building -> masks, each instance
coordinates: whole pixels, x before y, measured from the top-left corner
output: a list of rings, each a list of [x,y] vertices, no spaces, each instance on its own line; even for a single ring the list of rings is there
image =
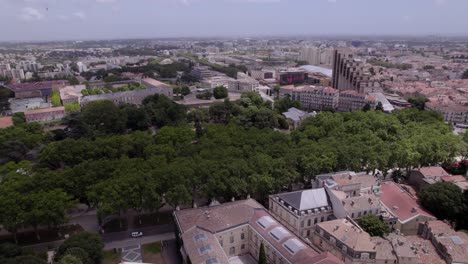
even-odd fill
[[[36,122],[43,123],[62,119],[65,115],[65,108],[63,107],[52,107],[54,108],[50,108],[31,110],[24,112],[26,121],[28,123]]]
[[[461,232],[456,232],[451,226],[446,223],[442,221],[429,221],[424,223],[420,223],[418,233],[422,238],[430,240],[432,244],[436,249],[439,254],[440,254],[447,264],[456,263],[468,263],[468,234]]]
[[[357,111],[361,110],[368,104],[370,107],[370,109],[375,109],[376,105],[376,98],[367,94],[361,93],[355,90],[345,90],[339,92],[339,98],[338,111],[343,112],[353,111]]]
[[[333,218],[333,210],[332,205],[324,188],[304,190],[273,195],[269,196],[269,206],[271,214],[282,224],[303,238],[309,238],[313,232],[315,224],[327,221]]]
[[[0,129],[6,128],[10,127],[14,125],[13,121],[12,116],[8,116],[4,117],[0,117]]]
[[[427,221],[436,220],[435,217],[420,206],[415,198],[394,182],[386,182],[381,184],[381,192],[380,199],[381,203],[390,214],[394,215],[397,219],[396,223],[392,223],[392,229],[396,230],[400,233],[406,235],[416,235],[419,227],[419,223]]]
[[[383,110],[385,113],[390,113],[394,111],[395,109],[395,108],[386,97],[383,93],[368,93],[368,95],[376,99],[376,103],[378,104],[380,102],[382,104]]]
[[[326,65],[331,66],[333,62],[333,49],[329,48],[309,47],[302,47],[300,51],[299,60],[303,61],[307,61],[309,64],[316,65]]]
[[[40,97],[47,98],[51,96],[53,90],[64,86],[68,84],[68,81],[62,80],[56,81],[49,81],[29,83],[11,84],[6,87],[15,93],[15,98],[19,99],[28,98]]]
[[[271,264],[281,264],[338,263],[343,263],[327,252],[321,253],[309,247],[306,243],[289,231],[272,217],[265,208],[254,200],[249,199],[215,206],[175,211],[174,216],[177,228],[177,237],[182,241],[180,250],[184,263],[203,264],[211,264],[238,263],[239,258],[246,259],[245,263],[255,263],[258,259],[260,245],[264,245],[267,261]]]
[[[329,189],[334,190],[342,191],[346,194],[346,198],[358,196],[362,193],[366,193],[368,194],[378,192],[380,191],[380,185],[375,176],[367,174],[366,172],[361,172],[357,173],[352,171],[341,171],[332,173],[317,175],[314,182],[312,182],[313,187],[316,188],[325,187]]]
[[[74,103],[80,103],[83,96],[81,92],[84,90],[86,90],[86,86],[84,85],[77,85],[75,86],[66,86],[62,88],[59,90],[60,94],[60,97],[63,105]]]
[[[310,110],[324,111],[325,110],[335,110],[338,108],[339,98],[339,94],[337,90],[330,87],[316,86],[312,86],[308,85],[304,86],[298,86],[296,87],[291,85],[289,86],[284,86],[280,88],[280,98],[283,98],[287,96],[291,98],[291,100],[298,101],[301,103],[302,108]]]
[[[262,80],[275,79],[275,73],[277,73],[273,70],[261,69],[263,70],[254,70],[250,71],[250,75],[253,79],[258,80]]]
[[[445,264],[445,262],[438,253],[434,246],[432,245],[430,241],[416,235],[408,236],[404,236],[392,233],[387,236],[386,239],[391,242],[392,248],[397,258],[397,263],[402,264],[425,264],[429,263],[434,264]]]
[[[288,110],[288,111],[281,114],[287,119],[290,128],[295,129],[299,127],[304,119],[305,119],[309,117],[314,116],[317,114],[315,112],[311,113],[306,112],[293,107],[289,109]]]
[[[276,73],[276,78],[280,85],[285,85],[302,84],[307,81],[308,76],[307,72],[299,68],[289,68],[291,69],[279,70]]]
[[[346,219],[337,219],[335,220],[319,223],[315,227],[315,231],[313,234],[313,244],[324,251],[327,251],[334,255],[345,263],[360,263],[375,263],[377,254],[375,245],[372,241],[370,235],[364,231],[356,224]]]
[[[372,214],[378,216],[380,215],[380,200],[378,196],[374,194],[364,194],[357,196],[349,197],[344,191],[333,190],[326,188],[328,194],[333,207],[333,213],[336,218],[346,218],[348,217],[354,220],[359,219],[364,216],[368,214]]]
[[[151,78],[146,78],[141,81],[141,84],[145,85],[147,88],[151,88],[153,92],[154,91],[158,91],[156,93],[164,95],[168,97],[168,98],[172,98],[173,96],[173,88],[169,85]]]
[[[338,49],[334,51],[333,66],[333,75],[332,86],[340,91],[344,91],[349,90],[355,91],[359,93],[363,93],[367,92],[368,84],[371,74],[364,72],[363,62],[359,59],[354,58],[353,54],[349,51],[344,49]]]
[[[394,252],[393,253],[393,248],[391,244],[391,242],[384,238],[380,237],[371,237],[371,240],[373,244],[374,242],[376,253],[375,264],[396,264],[398,260],[398,259]]]
[[[104,100],[109,100],[116,104],[126,103],[129,104],[141,105],[143,101],[146,97],[151,96],[157,94],[162,94],[161,89],[157,88],[148,88],[150,89],[138,90],[128,91],[112,93],[103,94],[86,96],[81,98],[81,106],[84,106],[93,101]],[[171,88],[170,96],[172,97],[172,90]]]
[[[442,114],[444,117],[445,122],[447,122],[455,125],[459,124],[468,125],[468,106],[460,104],[453,103],[449,104],[444,104],[436,102],[428,102],[425,106],[426,109],[436,111]]]
[[[213,77],[213,74],[211,69],[207,66],[194,66],[190,74],[199,80],[202,80],[206,78]]]
[[[231,92],[235,92],[239,93],[251,91],[255,91],[259,86],[259,82],[254,79],[250,78],[247,78],[243,79],[237,79],[229,80],[228,83],[228,91]]]
[[[416,188],[418,190],[425,186],[433,184],[442,181],[442,177],[449,176],[450,174],[445,171],[442,167],[438,166],[432,166],[430,167],[424,167],[416,169],[410,171],[408,179],[409,184]]]
[[[78,70],[79,73],[84,72],[86,72],[88,70],[86,65],[82,62],[78,62],[76,63]]]

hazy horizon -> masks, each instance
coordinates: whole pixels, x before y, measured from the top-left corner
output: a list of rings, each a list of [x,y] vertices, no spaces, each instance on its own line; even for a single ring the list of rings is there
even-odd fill
[[[337,36],[446,36],[467,37],[468,19],[464,13],[468,8],[468,1],[458,0],[328,0],[104,0],[1,0],[0,21],[4,26],[0,38],[1,42],[24,41],[106,40],[119,39],[195,38],[222,38],[268,36],[284,37],[289,36],[306,37]]]

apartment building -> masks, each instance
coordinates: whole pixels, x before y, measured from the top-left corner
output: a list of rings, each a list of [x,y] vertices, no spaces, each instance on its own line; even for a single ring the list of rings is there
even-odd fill
[[[189,209],[173,212],[177,229],[176,234],[182,245],[180,249],[183,259],[183,263],[203,264],[254,263],[258,260],[260,245],[264,244],[267,262],[273,264],[281,264],[338,263],[343,263],[328,252],[321,253],[308,246],[304,241],[289,231],[271,216],[266,209],[254,200],[248,199],[214,206]]]
[[[353,111],[357,111],[362,110],[367,103],[370,107],[370,109],[375,109],[376,105],[376,98],[367,94],[359,92],[355,90],[347,90],[343,91],[340,91],[339,98],[338,111],[343,112]]]
[[[425,109],[436,111],[442,114],[444,117],[445,122],[447,122],[455,125],[460,124],[464,125],[468,125],[468,106],[460,104],[454,103],[448,104],[444,104],[436,102],[428,102],[430,103],[426,103]]]
[[[378,216],[380,213],[380,198],[374,194],[365,194],[358,196],[349,197],[345,192],[326,188],[328,194],[333,207],[333,213],[336,218],[344,218],[348,217],[354,220],[359,219],[364,216],[368,214],[372,214]]]
[[[354,56],[349,50],[343,49],[338,49],[334,51],[333,64],[333,75],[332,86],[340,91],[351,90],[355,91],[359,93],[363,93],[367,92],[368,87],[371,74],[364,71],[363,62],[359,59],[354,58]]]
[[[25,83],[13,84],[7,85],[7,88],[14,92],[15,98],[19,99],[28,98],[40,97],[47,98],[52,95],[52,91],[68,84],[68,81],[62,80],[57,81],[49,81],[29,83]]]
[[[345,263],[350,264],[375,263],[377,254],[375,245],[371,240],[370,235],[364,231],[357,225],[346,219],[338,219],[327,222],[318,223],[315,227],[312,240],[314,245],[320,248],[321,250],[330,252]]]
[[[286,227],[297,235],[308,239],[314,230],[314,226],[318,223],[327,221],[333,217],[333,208],[325,189],[323,188],[316,189],[304,190],[293,192],[277,194],[269,196],[269,206],[271,214]]]
[[[309,110],[316,110],[320,111],[329,110],[335,110],[338,108],[339,98],[339,94],[337,90],[330,87],[316,86],[312,86],[308,85],[295,87],[291,85],[292,86],[287,86],[281,87],[280,92],[280,97],[283,98],[289,96],[291,100],[298,101],[301,103],[302,108]]]

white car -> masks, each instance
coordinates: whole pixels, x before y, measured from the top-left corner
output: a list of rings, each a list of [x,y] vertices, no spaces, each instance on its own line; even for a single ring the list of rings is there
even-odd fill
[[[135,238],[143,236],[143,233],[141,232],[132,232],[131,235],[131,237]]]

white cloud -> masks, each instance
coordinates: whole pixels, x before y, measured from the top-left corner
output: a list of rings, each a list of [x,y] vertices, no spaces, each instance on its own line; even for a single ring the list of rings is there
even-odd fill
[[[18,17],[22,20],[25,21],[35,21],[42,20],[44,17],[44,15],[38,10],[34,8],[30,7],[26,7],[22,9]]]
[[[86,14],[84,12],[78,11],[76,12],[74,12],[73,15],[74,16],[80,19],[84,20],[86,18]]]

